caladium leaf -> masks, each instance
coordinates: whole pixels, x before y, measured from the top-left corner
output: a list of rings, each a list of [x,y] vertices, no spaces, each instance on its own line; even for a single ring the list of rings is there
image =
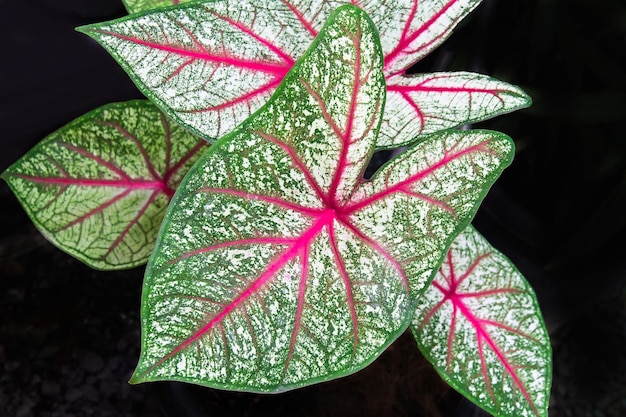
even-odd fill
[[[333,13],[315,41],[282,82],[273,98],[258,112],[210,148],[187,175],[167,212],[158,245],[148,265],[142,299],[142,354],[131,382],[171,379],[224,388],[251,391],[280,391],[348,374],[366,366],[409,325],[415,310],[415,300],[436,270],[454,236],[466,226],[485,192],[512,157],[513,142],[502,133],[483,131],[458,131],[433,135],[389,163],[368,182],[361,178],[374,149],[383,112],[385,93],[382,53],[374,25],[360,9],[345,5]]]
[[[446,381],[469,399],[497,417],[514,417],[547,416],[551,376],[551,350],[549,338],[534,294],[530,286],[508,259],[498,252],[472,227],[468,227],[454,242],[436,277],[420,299],[412,328],[420,349]]]
[[[124,5],[127,11],[131,14],[157,9],[163,7],[186,3],[190,1],[200,1],[198,0],[123,0]]]
[[[9,185],[38,229],[55,245],[96,269],[120,269],[133,267],[145,263],[153,250],[160,225],[170,199],[186,172],[208,146],[206,142],[172,123],[152,104],[143,99],[103,106],[80,117],[47,137],[1,175]]]
[[[175,120],[211,142],[230,131],[266,102],[294,63],[306,49],[331,11],[348,1],[227,0],[205,3],[195,3],[79,28],[102,44],[122,66],[142,91]],[[446,76],[436,75],[429,80],[404,76],[405,70],[445,40],[457,23],[479,4],[481,0],[384,0],[365,2],[353,2],[369,13],[380,33],[385,59],[384,72],[395,99],[389,101],[383,121],[383,131],[388,132],[379,138],[379,147],[392,147],[412,142],[416,133],[424,134],[453,127],[513,110],[528,104],[529,100],[521,90],[501,82],[496,85],[479,76],[473,81],[468,80],[469,75]],[[477,104],[461,111],[456,107],[447,107],[450,99],[464,104],[470,101]]]
[[[488,119],[497,115],[527,107],[532,103],[530,97],[520,88],[481,74],[465,72],[451,72],[447,73],[436,73],[407,76],[399,74],[387,78],[387,108],[393,110],[385,112],[387,119],[377,144],[382,148],[389,148],[405,143],[407,138],[414,138],[461,125]]]

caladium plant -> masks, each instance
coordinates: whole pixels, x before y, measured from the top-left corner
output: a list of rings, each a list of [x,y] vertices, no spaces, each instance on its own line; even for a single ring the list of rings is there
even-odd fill
[[[150,102],[141,100],[103,106],[83,116],[48,136],[22,158],[1,174],[22,203],[33,222],[47,238],[61,248],[94,268],[111,270],[131,267],[144,264],[152,252],[159,227],[170,199],[184,175],[208,144],[170,121]]]
[[[3,174],[37,225],[51,241],[97,269],[128,268],[145,262],[159,238],[147,268],[142,303],[142,355],[131,382],[173,379],[226,389],[276,392],[338,377],[365,367],[410,325],[420,349],[446,381],[472,401],[497,416],[546,416],[550,384],[550,344],[534,294],[519,272],[468,225],[482,198],[512,157],[513,143],[504,133],[453,129],[531,104],[523,90],[483,75],[465,72],[405,75],[410,65],[438,46],[481,0],[409,0],[369,2],[253,0],[195,2],[124,0],[131,16],[81,29],[102,43],[164,114],[146,101],[115,104],[93,111],[52,135]],[[362,175],[374,150],[409,144],[407,151],[391,160],[366,182]],[[195,160],[174,198],[158,234],[166,204]],[[171,122],[170,118],[215,145],[210,146]]]

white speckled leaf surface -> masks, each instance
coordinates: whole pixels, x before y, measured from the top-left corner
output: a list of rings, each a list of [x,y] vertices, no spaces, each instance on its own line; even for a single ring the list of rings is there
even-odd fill
[[[551,379],[551,367],[552,363],[550,341],[534,294],[530,286],[508,259],[498,252],[472,227],[468,227],[453,243],[445,261],[431,284],[420,298],[412,329],[421,350],[448,383],[478,405],[497,417],[518,417],[547,416]]]
[[[437,268],[451,239],[468,223],[480,199],[512,157],[513,145],[509,138],[496,132],[453,132],[429,138],[383,169],[372,181],[364,182],[361,176],[374,150],[385,96],[382,53],[375,28],[365,14],[357,8],[345,6],[334,13],[314,43],[281,84],[274,97],[250,119],[215,144],[190,171],[167,213],[158,247],[148,265],[142,302],[142,356],[131,382],[172,379],[222,388],[252,391],[281,391],[352,373],[370,363],[411,323],[416,297]]]
[[[497,115],[528,107],[532,101],[524,91],[519,88],[484,75],[466,72],[442,72],[409,76],[398,74],[387,78],[387,100],[386,105],[389,110],[385,114],[385,122],[377,143],[378,147],[392,147],[407,141],[401,138],[417,138],[453,127],[488,119]]]
[[[122,66],[145,94],[179,123],[212,142],[230,131],[266,102],[294,63],[308,47],[323,23],[333,10],[348,1],[224,0],[214,2],[192,3],[80,28],[103,45]],[[427,80],[404,75],[406,69],[444,41],[459,21],[479,4],[480,0],[381,0],[352,2],[369,13],[380,35],[384,57],[384,71],[390,91],[382,128],[385,133],[379,137],[377,147],[394,147],[412,142],[415,137],[501,114],[529,105],[530,100],[519,88],[500,82],[496,86],[483,84],[479,75],[474,74],[475,81],[469,82],[464,79],[473,75],[434,75]],[[475,104],[461,110],[458,106],[447,107],[452,100],[463,104],[469,100]],[[475,86],[478,82],[485,91],[477,92]]]
[[[145,263],[153,250],[162,219],[170,199],[187,171],[199,157],[209,144],[169,121],[150,101],[138,100],[103,106],[80,117],[47,137],[2,174],[39,230],[55,245],[93,267],[106,270],[129,268]]]

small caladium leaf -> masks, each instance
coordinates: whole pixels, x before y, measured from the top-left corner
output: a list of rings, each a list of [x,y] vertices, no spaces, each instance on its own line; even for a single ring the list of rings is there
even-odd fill
[[[368,182],[361,178],[374,149],[383,112],[385,89],[382,54],[375,27],[362,10],[346,5],[334,12],[310,48],[287,75],[271,100],[249,119],[210,148],[187,175],[168,210],[156,250],[147,267],[142,304],[142,354],[132,382],[173,379],[215,387],[251,391],[280,391],[344,375],[365,367],[409,325],[415,310],[416,299],[439,266],[452,239],[469,221],[485,191],[511,159],[513,144],[504,134],[484,131],[447,132],[431,137],[393,160]]]
[[[532,99],[520,88],[484,75],[465,72],[452,72],[450,73],[436,73],[407,76],[399,74],[387,78],[387,118],[377,144],[382,148],[389,148],[405,144],[407,139],[419,137],[439,131],[456,127],[460,125],[485,120],[495,116],[530,106]]]
[[[126,9],[130,14],[142,12],[159,8],[164,7],[180,4],[186,3],[190,1],[201,1],[199,0],[123,0],[124,5]]]
[[[551,350],[549,338],[534,294],[530,286],[508,259],[493,249],[475,229],[468,227],[454,242],[436,277],[420,299],[412,328],[420,349],[439,373],[449,384],[485,410],[497,417],[547,417],[551,376]]]
[[[103,106],[80,117],[47,137],[2,174],[36,226],[52,243],[94,268],[110,270],[128,268],[145,263],[152,252],[161,222],[170,199],[186,172],[208,146],[205,142],[173,124],[152,104],[142,99]]]
[[[222,1],[190,4],[79,28],[102,44],[123,67],[141,90],[176,121],[211,142],[231,130],[267,102],[285,75],[309,45],[332,10],[348,1],[327,0],[291,1],[226,0]],[[425,134],[441,129],[448,129],[520,108],[530,102],[520,90],[501,82],[496,84],[483,78],[466,74],[432,76],[428,79],[405,77],[405,70],[445,40],[459,21],[479,4],[480,0],[384,0],[360,4],[370,15],[380,33],[384,58],[384,71],[388,85],[393,87],[383,120],[383,132],[378,147],[394,147],[414,141],[416,133]],[[448,107],[451,98],[460,104],[473,104],[463,111],[457,106]]]

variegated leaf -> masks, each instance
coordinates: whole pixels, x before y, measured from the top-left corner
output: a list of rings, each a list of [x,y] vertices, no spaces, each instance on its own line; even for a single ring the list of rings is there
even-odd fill
[[[210,141],[230,131],[266,102],[297,59],[304,52],[331,11],[349,1],[329,0],[302,1],[276,0],[226,0],[213,2],[188,4],[177,7],[80,28],[99,42],[114,56],[143,92],[178,122]],[[484,108],[472,106],[464,111],[446,106],[451,98],[449,91],[439,94],[431,87],[425,95],[423,80],[405,76],[403,71],[444,41],[459,21],[479,4],[481,0],[385,0],[379,1],[352,2],[369,13],[380,33],[385,63],[384,71],[389,85],[404,92],[389,94],[396,97],[387,104],[382,130],[389,133],[381,136],[378,147],[391,147],[406,144],[414,140],[414,135],[450,128],[516,109],[524,105],[509,96],[524,94],[517,88],[499,82],[497,100],[487,99],[461,80],[448,77],[448,87],[456,89],[458,100],[478,100]],[[432,114],[431,109],[439,109],[440,113]]]
[[[165,116],[151,103],[137,100],[103,106],[77,119],[47,137],[2,174],[39,230],[55,245],[93,267],[99,269],[119,269],[128,268],[145,263],[153,250],[160,225],[169,201],[186,172],[207,146],[205,142],[168,121]]]
[[[164,7],[176,5],[186,3],[190,1],[201,1],[199,0],[122,0],[126,9],[130,14],[134,14],[159,8]]]
[[[468,227],[454,242],[438,274],[420,299],[412,328],[415,337],[421,350],[448,383],[478,405],[497,417],[547,417],[551,378],[551,350],[549,338],[534,294],[530,286],[508,259],[498,252],[472,227]]]
[[[415,310],[415,299],[435,272],[452,238],[468,223],[484,193],[511,159],[513,144],[505,135],[488,131],[450,132],[430,137],[389,164],[370,181],[364,182],[361,177],[375,146],[383,109],[385,90],[382,55],[375,28],[361,9],[346,5],[332,14],[328,23],[267,104],[233,132],[215,143],[190,171],[166,215],[160,242],[148,265],[142,302],[142,354],[132,382],[173,379],[216,387],[250,391],[280,391],[349,374],[367,365],[407,327]]]
[[[400,74],[387,78],[387,109],[393,109],[386,112],[386,121],[377,142],[378,146],[390,148],[401,144],[406,141],[400,138],[414,138],[461,125],[488,119],[497,115],[528,107],[531,103],[530,97],[519,88],[484,75],[465,72],[451,72],[406,76]]]

